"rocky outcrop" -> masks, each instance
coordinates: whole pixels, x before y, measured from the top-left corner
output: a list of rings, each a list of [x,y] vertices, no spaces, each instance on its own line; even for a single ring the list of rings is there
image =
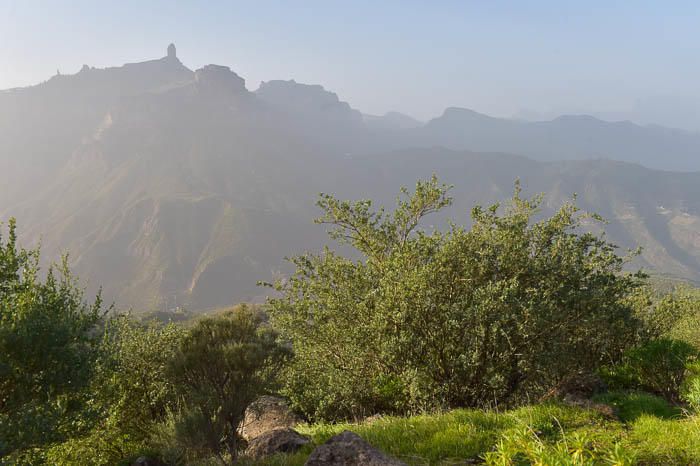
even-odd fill
[[[195,81],[199,90],[204,93],[208,93],[222,98],[228,94],[236,94],[247,93],[245,85],[245,80],[235,73],[228,66],[224,66],[209,64],[195,71]]]
[[[292,428],[302,420],[291,411],[285,400],[277,397],[269,396],[262,396],[251,405],[246,411],[245,416],[240,432],[243,437],[249,440],[257,437],[264,433],[277,429]]]
[[[293,453],[311,441],[291,428],[278,428],[264,433],[252,439],[248,444],[245,454],[250,458],[257,459],[279,453]]]
[[[348,103],[340,100],[336,94],[327,90],[319,85],[311,85],[299,83],[293,80],[286,81],[280,80],[273,80],[267,82],[263,82],[255,93],[262,100],[280,110],[292,115],[296,118],[318,120],[357,125],[362,124],[362,115],[359,111],[352,109]]]
[[[327,466],[331,465],[340,466],[405,466],[405,463],[386,455],[369,444],[358,435],[349,431],[345,431],[328,440],[326,443],[316,448],[312,453],[305,464],[307,466]]]

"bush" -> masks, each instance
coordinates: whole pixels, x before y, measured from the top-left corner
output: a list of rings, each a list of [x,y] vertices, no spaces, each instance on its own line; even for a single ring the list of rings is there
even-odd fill
[[[107,323],[101,347],[101,356],[93,388],[97,400],[100,404],[102,425],[121,432],[131,439],[146,440],[151,431],[153,424],[162,421],[168,412],[178,409],[178,388],[167,371],[171,361],[175,356],[186,333],[184,329],[173,324],[163,325],[139,324],[126,315],[111,318]]]
[[[14,220],[9,221],[9,236],[5,242],[0,235],[0,457],[14,452],[38,450],[48,443],[57,442],[83,432],[90,424],[83,416],[91,398],[84,391],[91,381],[99,351],[99,330],[105,312],[99,295],[93,303],[86,303],[81,289],[67,267],[67,258],[58,266],[52,266],[42,281],[39,269],[39,250],[24,250],[17,246],[16,226]]]
[[[675,402],[679,401],[679,392],[686,373],[686,366],[697,359],[698,352],[693,346],[683,341],[662,338],[657,340],[653,340],[631,350],[626,353],[621,364],[603,370],[602,374],[611,388],[644,390],[664,397],[668,401]]]
[[[700,350],[700,289],[685,287],[679,287],[665,300],[670,303],[669,306],[675,309],[672,315],[677,316],[668,332],[668,336],[672,338],[681,340],[693,345],[696,349]]]
[[[640,335],[642,341],[648,341],[661,338],[670,338],[685,341],[700,351],[700,290],[684,285],[674,287],[667,291],[661,292],[649,286],[642,287],[637,292],[630,296],[629,301],[634,308],[637,316],[643,323]]]
[[[620,273],[626,260],[615,254],[615,247],[594,234],[580,233],[583,214],[569,202],[550,218],[534,221],[542,198],[522,199],[519,187],[504,214],[499,216],[499,206],[473,209],[471,230],[453,226],[446,232],[427,232],[419,228],[422,217],[451,203],[446,188],[434,179],[418,183],[414,194],[400,201],[393,214],[372,210],[370,201],[345,202],[323,195],[318,203],[325,215],[318,222],[331,225],[331,237],[358,250],[360,260],[349,258],[327,249],[320,255],[309,254],[292,259],[298,271],[288,280],[274,284],[281,295],[267,302],[274,324],[292,344],[296,355],[285,377],[287,394],[295,405],[311,417],[331,419],[364,415],[382,411],[400,413],[454,406],[475,406],[521,402],[544,395],[574,377],[594,371],[605,360],[618,360],[624,350],[634,343],[639,326],[626,299],[640,284],[641,276]]]
[[[261,315],[243,306],[237,311],[231,311],[215,318],[201,319],[185,336],[175,357],[170,363],[169,372],[182,389],[184,404],[172,426],[175,439],[185,453],[205,457],[215,456],[224,464],[233,464],[236,460],[240,446],[239,427],[248,406],[257,398],[273,387],[280,366],[288,352],[276,342],[277,335],[267,326],[262,324]]]
[[[700,362],[695,361],[690,363],[686,367],[686,376],[681,387],[681,397],[687,404],[695,413],[700,413]]]

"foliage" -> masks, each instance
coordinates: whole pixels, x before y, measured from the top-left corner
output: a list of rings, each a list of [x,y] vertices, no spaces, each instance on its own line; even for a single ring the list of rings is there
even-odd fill
[[[16,451],[37,448],[49,442],[58,441],[85,429],[87,425],[81,415],[87,401],[83,390],[90,382],[98,354],[99,329],[104,313],[99,294],[92,304],[85,303],[81,290],[67,267],[67,258],[58,266],[50,268],[42,281],[39,269],[39,250],[26,250],[17,246],[16,223],[10,219],[8,239],[4,242],[0,236],[0,440],[0,456]]]
[[[625,354],[621,363],[611,368],[604,368],[601,372],[611,387],[622,389],[640,389],[659,395],[672,402],[678,401],[680,388],[686,374],[686,366],[697,359],[698,351],[691,345],[682,341],[665,338],[655,339],[632,349]]]
[[[675,286],[662,294],[648,286],[640,288],[628,299],[635,309],[637,317],[643,322],[641,340],[646,341],[662,338],[671,338],[684,341],[700,349],[700,290],[685,285]]]
[[[686,376],[681,386],[681,399],[696,413],[700,413],[700,361],[693,361],[695,362],[688,363],[686,367]]]
[[[676,309],[673,316],[677,316],[668,332],[668,337],[681,340],[693,345],[696,349],[700,350],[700,289],[685,286],[675,289],[673,293],[666,297],[666,301],[671,301]]]
[[[40,464],[59,465],[89,464],[95,466],[108,466],[120,464],[130,457],[134,458],[142,452],[146,451],[148,447],[144,439],[135,438],[111,426],[98,426],[83,436],[70,438],[64,442],[50,446],[45,452],[45,460]]]
[[[47,462],[53,464],[76,464],[88,456],[93,465],[111,465],[145,450],[150,446],[152,433],[158,423],[164,421],[170,411],[177,409],[179,396],[176,385],[169,379],[166,370],[184,335],[183,329],[174,325],[159,326],[139,324],[127,315],[118,315],[107,321],[102,341],[95,375],[89,389],[91,394],[90,405],[95,420],[89,433],[71,439],[48,450]]]
[[[172,378],[182,386],[185,402],[174,426],[174,435],[184,449],[202,455],[216,455],[223,464],[235,463],[240,445],[238,429],[243,419],[246,408],[259,396],[272,388],[279,368],[288,352],[276,342],[277,335],[269,326],[263,325],[261,315],[243,307],[236,311],[232,311],[218,317],[201,319],[185,336],[175,357],[170,364],[169,370]]]
[[[108,321],[102,345],[103,356],[100,362],[100,375],[96,380],[95,392],[100,394],[103,406],[108,409],[104,414],[109,424],[132,437],[145,438],[151,430],[153,423],[163,420],[168,412],[177,409],[178,388],[169,376],[168,367],[186,333],[182,328],[172,324],[162,326],[138,324],[128,316],[118,316]]]
[[[403,413],[450,406],[482,406],[494,403],[516,403],[539,397],[575,376],[594,370],[604,360],[615,360],[635,341],[638,325],[626,300],[640,284],[642,276],[620,273],[626,259],[618,256],[614,246],[595,234],[581,233],[582,222],[597,219],[583,214],[573,203],[566,203],[552,217],[535,221],[543,198],[524,199],[517,184],[513,198],[501,216],[498,206],[473,208],[471,230],[453,225],[445,232],[420,229],[422,218],[450,204],[448,188],[433,179],[418,183],[412,196],[405,189],[394,213],[372,209],[371,201],[345,202],[324,194],[318,203],[324,213],[318,222],[330,225],[332,238],[357,250],[362,258],[357,261],[326,248],[320,255],[307,254],[292,259],[297,271],[289,280],[274,284],[281,295],[267,302],[275,326],[293,343],[295,357],[286,376],[286,392],[297,407],[313,418],[334,419],[383,412]]]

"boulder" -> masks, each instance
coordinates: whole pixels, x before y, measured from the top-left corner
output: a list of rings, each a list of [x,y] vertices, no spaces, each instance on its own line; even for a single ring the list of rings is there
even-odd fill
[[[248,440],[252,439],[266,432],[277,429],[286,428],[292,428],[302,420],[299,417],[292,413],[287,404],[283,399],[271,396],[263,396],[257,400],[246,410],[245,417],[240,430],[241,436]]]
[[[358,435],[349,431],[345,431],[328,440],[325,444],[319,446],[313,451],[305,464],[307,466],[335,465],[340,466],[406,466],[405,463],[386,455],[369,444]]]
[[[279,453],[292,453],[298,450],[303,446],[309,443],[309,439],[290,428],[278,428],[261,434],[249,441],[245,454],[250,458],[257,459]]]

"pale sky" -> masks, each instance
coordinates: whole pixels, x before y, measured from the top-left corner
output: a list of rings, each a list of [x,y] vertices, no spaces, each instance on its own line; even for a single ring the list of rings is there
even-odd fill
[[[261,80],[286,79],[322,84],[363,112],[380,114],[394,109],[423,119],[438,115],[448,106],[460,106],[499,116],[508,116],[523,109],[539,112],[575,109],[603,112],[622,110],[638,99],[660,96],[700,100],[700,1],[568,1],[564,0],[500,1],[325,0],[235,1],[66,1],[0,0],[0,89],[39,83],[57,72],[76,73],[83,64],[102,67],[162,57],[169,42],[176,42],[180,59],[192,70],[210,63],[227,65],[247,80],[248,89],[256,89]]]

